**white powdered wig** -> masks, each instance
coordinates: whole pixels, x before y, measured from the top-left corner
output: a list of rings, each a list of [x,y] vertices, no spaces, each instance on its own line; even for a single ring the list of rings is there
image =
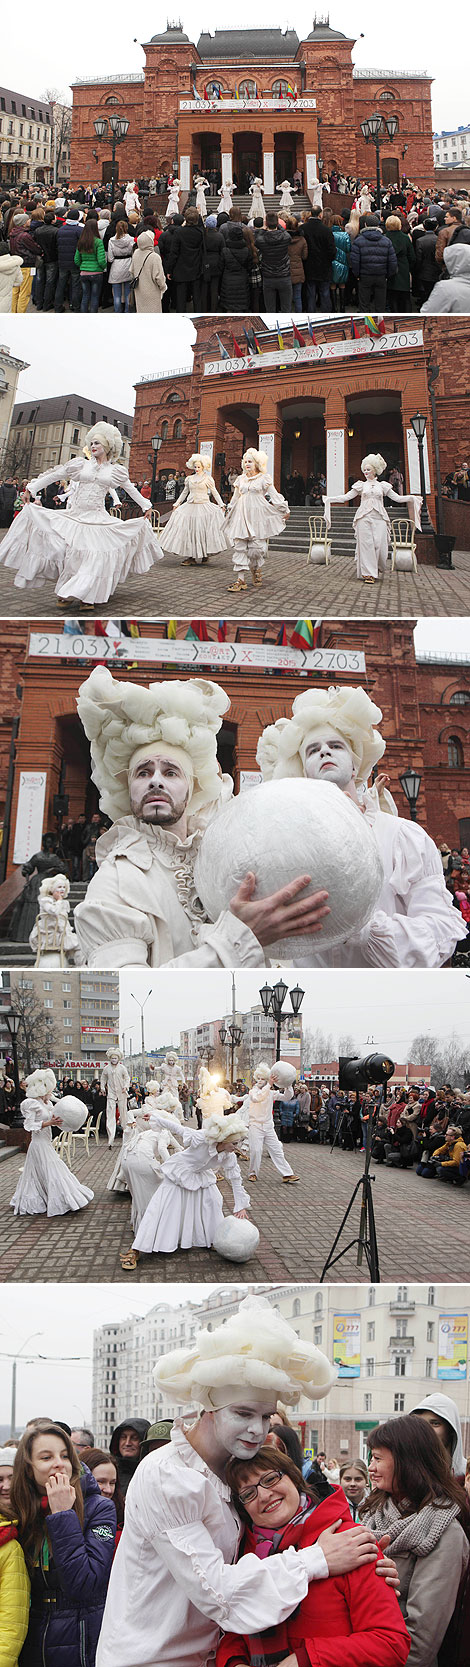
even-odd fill
[[[272,1067],[266,1061],[261,1061],[255,1069],[253,1074],[255,1082],[267,1084],[270,1080],[272,1072]]]
[[[203,1128],[204,1137],[210,1142],[216,1141],[217,1145],[226,1140],[233,1139],[242,1141],[246,1139],[246,1127],[238,1113],[226,1114],[222,1111],[215,1111],[204,1117]]]
[[[105,421],[100,421],[89,430],[85,438],[84,450],[89,449],[93,440],[101,443],[110,462],[116,462],[121,455],[123,444],[123,439],[117,427]]]
[[[382,475],[387,466],[386,461],[380,454],[367,454],[362,460],[361,465],[361,469],[364,470],[365,466],[371,466],[374,470],[377,476]]]
[[[265,452],[251,447],[244,454],[242,458],[242,469],[244,469],[246,464],[254,463],[257,469],[258,473],[265,473],[267,469],[268,457]]]
[[[207,1410],[243,1401],[245,1396],[266,1398],[272,1395],[274,1404],[279,1396],[287,1404],[294,1404],[302,1394],[314,1399],[324,1398],[337,1378],[336,1369],[316,1346],[299,1338],[288,1322],[275,1313],[267,1299],[251,1296],[242,1302],[237,1313],[212,1332],[201,1330],[190,1348],[177,1349],[159,1359],[153,1373],[155,1385],[178,1404],[185,1403],[198,1404]]]
[[[160,1092],[160,1086],[157,1080],[151,1079],[145,1083],[145,1096],[159,1096]]]
[[[331,687],[327,691],[317,688],[307,689],[294,699],[291,718],[282,718],[265,728],[259,741],[256,755],[264,781],[303,776],[306,745],[315,732],[333,729],[346,740],[351,750],[356,772],[356,783],[365,783],[384,752],[386,743],[374,726],[382,720],[382,712],[362,687]]]
[[[122,1050],[116,1045],[115,1047],[111,1047],[106,1050],[106,1059],[111,1060],[113,1056],[118,1055],[119,1061],[122,1061],[123,1057]]]
[[[42,881],[39,890],[39,897],[51,896],[58,885],[63,892],[64,896],[68,896],[70,889],[70,883],[68,877],[64,874],[59,873],[54,876],[49,876]]]
[[[205,471],[210,472],[211,464],[211,458],[207,454],[196,453],[191,455],[187,462],[187,467],[192,470],[195,470],[196,463],[201,463]]]
[[[216,736],[230,704],[229,698],[219,685],[205,678],[155,682],[146,687],[115,679],[106,668],[96,667],[79,690],[77,709],[86,734],[91,744],[92,778],[99,788],[101,809],[114,821],[130,814],[128,772],[131,761],[138,750],[160,742],[179,748],[189,755],[194,775],[194,783],[188,807],[188,815],[197,815],[202,807],[216,803],[222,794],[224,783],[217,764]]]
[[[45,1099],[55,1091],[57,1085],[55,1074],[51,1069],[44,1068],[42,1069],[37,1069],[27,1077],[25,1079],[28,1098]]]

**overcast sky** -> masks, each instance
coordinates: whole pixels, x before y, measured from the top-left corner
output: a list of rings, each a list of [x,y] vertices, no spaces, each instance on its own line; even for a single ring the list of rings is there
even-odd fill
[[[405,1061],[412,1038],[424,1031],[443,1038],[455,1031],[470,1039],[469,984],[463,971],[412,971],[362,970],[359,981],[352,970],[301,970],[299,977],[288,970],[283,975],[290,988],[297,980],[305,991],[302,1012],[305,1027],[319,1027],[335,1036],[351,1032],[360,1048],[369,1039],[399,1062]],[[146,1003],[144,1016],[146,1049],[168,1043],[177,1043],[180,1030],[217,1018],[232,1010],[232,974],[228,971],[198,970],[197,977],[188,968],[169,979],[163,972],[148,970],[121,971],[121,1035],[123,1030],[135,1051],[140,1050],[140,1013],[137,1003]],[[236,971],[236,1002],[239,1010],[246,1011],[259,1000],[259,991],[266,977],[255,971]],[[278,968],[267,975],[269,982],[276,983]]]
[[[54,88],[65,94],[75,78],[141,72],[145,58],[140,44],[165,27],[167,12],[144,0],[136,8],[113,8],[111,30],[109,8],[102,7],[84,14],[84,28],[77,28],[77,14],[58,0],[49,0],[46,16],[35,0],[25,0],[18,16],[18,29],[13,28],[9,39],[2,39],[2,79],[7,87],[37,97]],[[425,72],[434,78],[433,119],[435,129],[468,123],[468,76],[466,54],[461,48],[466,37],[468,16],[464,0],[454,0],[451,14],[452,28],[444,28],[442,9],[431,3],[423,14],[420,6],[410,7],[405,0],[397,0],[393,13],[377,5],[376,0],[329,0],[330,25],[356,40],[352,58],[357,67]],[[195,44],[201,31],[214,31],[224,23],[217,0],[206,0],[203,10],[191,0],[187,0],[174,12]],[[280,0],[270,6],[269,21],[273,26],[294,28],[301,39],[312,30],[314,7],[299,1],[289,14]],[[239,0],[236,19],[239,28],[251,28],[255,20],[250,0]],[[137,41],[132,38],[132,27],[137,29]]]

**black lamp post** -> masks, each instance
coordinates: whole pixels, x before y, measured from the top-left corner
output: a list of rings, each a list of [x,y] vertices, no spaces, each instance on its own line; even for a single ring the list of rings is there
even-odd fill
[[[22,1127],[22,1120],[20,1109],[21,1092],[19,1078],[17,1040],[19,1031],[22,1021],[21,1015],[17,1014],[14,1009],[4,1010],[4,1016],[11,1042],[13,1059],[13,1070],[15,1089],[15,1114],[12,1120],[11,1127]]]
[[[116,148],[127,136],[130,121],[124,116],[113,115],[109,117],[98,117],[94,122],[94,128],[99,142],[111,144],[112,148],[111,200],[111,207],[114,207],[116,179]]]
[[[380,113],[374,112],[372,116],[361,122],[361,130],[366,143],[374,144],[376,153],[376,173],[377,205],[380,209],[381,195],[380,156],[380,144],[392,142],[397,132],[398,120],[396,116],[391,116],[388,120],[384,119]]]
[[[417,804],[421,782],[421,775],[410,766],[399,778],[402,789],[409,805],[410,813],[410,819],[417,822]]]
[[[227,1028],[223,1025],[219,1027],[219,1041],[224,1049],[228,1043],[229,1039],[229,1034]],[[225,1073],[227,1076],[227,1057],[225,1060]]]
[[[158,430],[152,438],[151,442],[153,454],[152,467],[151,492],[150,496],[152,507],[153,508],[154,502],[156,479],[156,471],[159,451],[162,444],[162,439]]]
[[[242,1028],[233,1023],[228,1026],[231,1041],[230,1045],[231,1055],[230,1083],[233,1088],[234,1070],[234,1056],[235,1050],[239,1045],[242,1039]]]
[[[281,1030],[282,1020],[289,1015],[283,1011],[283,1004],[287,994],[289,993],[292,1011],[294,1016],[298,1015],[305,992],[297,985],[288,993],[288,986],[280,979],[272,989],[267,984],[259,991],[265,1017],[272,1016],[276,1025],[276,1060],[280,1059],[281,1045]]]
[[[424,441],[428,419],[418,411],[415,416],[410,418],[412,427],[418,443],[418,447],[420,482],[420,490],[422,499],[421,516],[421,528],[423,532],[433,533],[434,529],[429,514],[427,504],[424,459]]]

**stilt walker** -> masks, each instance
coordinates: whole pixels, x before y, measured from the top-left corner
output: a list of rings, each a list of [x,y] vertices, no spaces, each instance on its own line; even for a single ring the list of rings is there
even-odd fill
[[[118,1109],[120,1124],[124,1132],[128,1121],[128,1092],[130,1084],[130,1078],[127,1070],[123,1063],[123,1056],[121,1050],[117,1048],[107,1049],[107,1064],[103,1068],[101,1076],[101,1091],[107,1094],[106,1123],[109,1147],[113,1144],[116,1132],[116,1112]]]

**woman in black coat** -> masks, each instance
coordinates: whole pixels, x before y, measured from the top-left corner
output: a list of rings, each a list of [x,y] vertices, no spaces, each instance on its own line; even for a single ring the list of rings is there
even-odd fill
[[[228,313],[243,312],[251,308],[251,295],[250,278],[253,260],[249,239],[241,222],[232,222],[228,227],[224,238],[223,265],[220,292],[220,298],[223,309]]]
[[[176,228],[171,244],[168,265],[168,275],[172,290],[176,286],[176,310],[181,313],[191,307],[191,300],[195,311],[201,311],[203,307],[203,298],[204,232],[200,217],[196,209],[190,207],[185,210],[183,225]],[[175,299],[173,295],[172,303],[175,308]]]
[[[217,229],[217,217],[213,215],[208,215],[205,224],[205,255],[209,271],[205,286],[205,297],[204,306],[206,311],[213,312],[217,311],[218,304],[220,279],[223,268],[223,253],[225,246],[225,241],[221,231]]]

